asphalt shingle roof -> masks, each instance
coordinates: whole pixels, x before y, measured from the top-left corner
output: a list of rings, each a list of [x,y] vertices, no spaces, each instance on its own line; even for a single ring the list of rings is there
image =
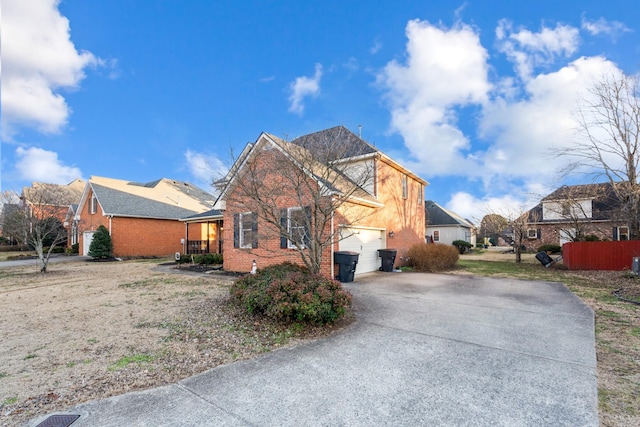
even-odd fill
[[[468,221],[454,213],[445,209],[433,201],[427,200],[425,204],[427,212],[427,217],[428,225],[434,226],[447,225],[461,225],[467,227],[471,227],[471,225]]]
[[[103,210],[106,215],[171,219],[181,219],[197,213],[196,211],[191,210],[172,204],[160,202],[107,187],[99,184],[93,183],[92,188]]]
[[[299,137],[291,141],[291,143],[301,146],[314,153],[323,153],[329,145],[331,153],[339,153],[341,159],[351,158],[378,152],[378,150],[363,140],[343,126],[336,126],[331,128],[320,131]],[[342,150],[336,150],[335,147],[343,146]]]

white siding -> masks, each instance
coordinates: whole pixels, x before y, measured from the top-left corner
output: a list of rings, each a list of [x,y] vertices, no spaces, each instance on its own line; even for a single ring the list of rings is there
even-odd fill
[[[559,201],[549,202],[543,202],[543,220],[561,220],[569,218],[592,218],[592,199],[585,200],[568,201],[565,203],[569,203],[568,210],[564,209],[563,203]]]
[[[456,240],[464,240],[470,243],[474,244],[476,242],[472,241],[471,230],[467,228],[458,226],[431,226],[426,229],[426,235],[432,237],[435,231],[439,231],[439,241],[434,243],[446,244],[450,244]]]

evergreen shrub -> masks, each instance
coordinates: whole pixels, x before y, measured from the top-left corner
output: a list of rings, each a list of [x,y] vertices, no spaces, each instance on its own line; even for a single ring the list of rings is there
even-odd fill
[[[284,263],[260,269],[256,274],[245,276],[237,281],[231,286],[230,291],[233,300],[250,313],[261,314],[279,321],[288,322],[302,322],[314,324],[323,324],[332,323],[347,314],[351,306],[352,295],[341,287],[341,283],[316,274],[311,274],[307,269],[291,263]]]
[[[546,244],[538,247],[537,250],[539,252],[543,252],[560,253],[561,251],[561,246],[553,244]]]
[[[113,247],[112,240],[108,230],[104,225],[100,225],[95,233],[94,233],[92,241],[90,245],[88,255],[95,259],[108,258],[112,257]]]
[[[468,242],[463,240],[456,240],[452,242],[452,245],[456,247],[458,250],[460,254],[467,252],[471,249],[472,245]]]

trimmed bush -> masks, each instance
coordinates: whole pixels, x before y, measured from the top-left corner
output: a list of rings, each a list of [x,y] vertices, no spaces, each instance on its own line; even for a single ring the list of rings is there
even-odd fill
[[[548,252],[557,253],[561,252],[561,246],[553,244],[546,244],[537,248],[538,253],[539,252]]]
[[[109,258],[112,256],[113,248],[112,240],[108,230],[104,225],[100,225],[94,234],[89,249],[88,255],[95,259],[104,258]]]
[[[438,244],[431,244],[421,243],[413,246],[409,249],[408,254],[411,266],[417,271],[436,272],[448,270],[454,268],[459,258],[459,252],[457,248],[452,245]]]
[[[223,262],[223,258],[221,254],[203,254],[195,257],[195,262],[202,265],[207,265],[222,264]]]
[[[586,235],[584,239],[586,241],[601,241],[600,237],[597,236],[597,235],[589,234],[591,235]]]
[[[223,263],[223,256],[220,254],[195,254],[193,255],[181,255],[180,260],[176,261],[180,264],[191,263],[193,258],[193,263],[201,265],[217,265]]]
[[[289,322],[293,321],[320,324],[332,323],[345,315],[351,306],[351,294],[343,289],[340,283],[315,274],[310,274],[307,269],[291,263],[284,263],[260,269],[255,275],[248,275],[238,280],[231,286],[230,291],[232,298],[250,313],[261,314],[279,321]]]
[[[456,240],[452,242],[452,245],[456,247],[458,250],[460,255],[470,250],[472,246],[469,242],[462,240]]]

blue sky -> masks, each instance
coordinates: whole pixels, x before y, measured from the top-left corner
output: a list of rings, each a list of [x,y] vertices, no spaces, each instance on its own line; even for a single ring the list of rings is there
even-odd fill
[[[293,1],[2,0],[2,46],[1,189],[18,189],[35,181],[62,183],[94,175],[145,182],[165,177],[192,182],[204,188],[247,143],[255,141],[263,130],[288,139],[340,124],[357,133],[361,124],[362,137],[430,182],[425,196],[475,221],[504,207],[519,208],[564,183],[580,182],[581,177],[558,178],[563,160],[549,154],[551,148],[576,142],[574,113],[579,98],[601,75],[638,73],[640,51],[637,1],[432,1]]]

